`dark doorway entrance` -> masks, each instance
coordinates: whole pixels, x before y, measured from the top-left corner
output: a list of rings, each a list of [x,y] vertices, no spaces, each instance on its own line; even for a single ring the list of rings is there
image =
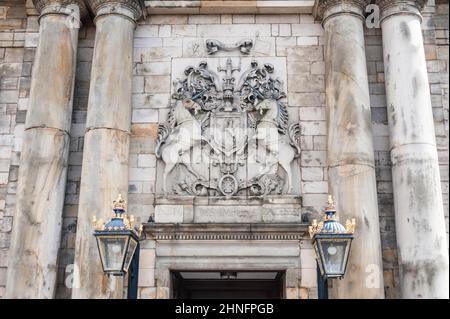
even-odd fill
[[[211,271],[205,272],[183,271],[174,271],[171,273],[172,293],[172,298],[177,299],[274,299],[279,299],[283,298],[284,286],[284,272],[280,271],[266,271],[262,272],[250,271]]]

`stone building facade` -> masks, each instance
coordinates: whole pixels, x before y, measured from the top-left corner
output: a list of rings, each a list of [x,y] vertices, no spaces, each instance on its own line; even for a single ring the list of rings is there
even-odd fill
[[[340,219],[356,218],[357,228],[345,280],[329,283],[332,298],[448,298],[449,112],[448,1],[322,0],[258,1],[16,0],[0,0],[0,296],[4,298],[123,298],[127,280],[104,277],[92,232],[91,216],[110,218],[112,202],[120,192],[128,201],[128,212],[144,226],[145,240],[141,241],[138,298],[175,298],[175,284],[185,272],[203,277],[231,270],[241,276],[276,273],[281,282],[280,297],[295,299],[318,298],[316,262],[307,230],[308,223],[320,216],[328,194],[334,194]],[[267,171],[258,166],[254,175],[247,160],[240,164],[238,157],[249,158],[250,135],[233,132],[232,145],[227,149],[227,138],[214,135],[214,127],[228,125],[233,129],[258,130],[271,110],[278,111],[275,121],[275,138],[283,140],[276,156],[264,137],[266,161],[276,158]],[[172,171],[164,173],[170,162],[163,154],[173,144],[179,155],[180,126],[186,122],[178,117],[177,107],[190,113],[200,128],[199,145],[211,145],[197,155],[208,160],[191,166],[177,160]],[[255,88],[268,95],[255,98]],[[212,158],[220,154],[217,164]]]

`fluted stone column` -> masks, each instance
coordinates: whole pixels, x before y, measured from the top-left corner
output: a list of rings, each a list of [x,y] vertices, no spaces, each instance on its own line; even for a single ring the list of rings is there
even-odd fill
[[[21,154],[17,191],[17,199],[9,258],[6,292],[6,298],[53,298],[55,293],[57,272],[57,258],[60,242],[62,212],[64,200],[69,146],[69,134],[71,122],[74,82],[80,13],[86,13],[83,3],[75,0],[33,0],[40,13],[39,41],[34,62],[29,101]]]
[[[95,240],[93,236],[93,228],[90,221],[93,215],[108,220],[112,215],[112,203],[119,193],[125,196],[128,192],[128,164],[131,116],[132,76],[133,36],[136,22],[143,13],[142,2],[137,0],[92,0],[88,2],[95,14],[96,34],[92,69],[83,157],[75,257],[75,266],[79,271],[79,288],[73,288],[73,298],[123,298],[123,281],[121,277],[107,277],[103,272]]]
[[[325,34],[326,101],[327,105],[328,137],[328,160],[329,192],[334,195],[337,203],[337,211],[341,221],[352,218],[356,218],[357,227],[350,255],[347,271],[344,280],[335,280],[330,294],[332,298],[383,298],[384,294],[381,249],[373,146],[370,104],[363,29],[363,10],[368,1],[360,0],[317,0],[316,5],[316,15],[321,16]]]
[[[381,25],[382,29],[388,118],[390,131],[390,136],[396,228],[400,273],[401,297],[406,298],[449,298],[449,262],[436,142],[426,63],[422,36],[420,10],[427,1],[403,1],[391,0],[387,1],[378,1],[382,14]]]

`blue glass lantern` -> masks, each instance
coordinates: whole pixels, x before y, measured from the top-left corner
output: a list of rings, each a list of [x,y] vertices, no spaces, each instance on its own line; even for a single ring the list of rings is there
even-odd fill
[[[98,248],[104,272],[109,275],[122,276],[128,271],[132,258],[138,245],[141,230],[138,230],[132,227],[133,220],[133,216],[128,217],[125,210],[126,202],[119,193],[118,199],[113,202],[113,218],[108,222],[104,224],[101,220],[97,221],[94,215],[93,222],[96,228],[94,234],[96,238]]]
[[[328,204],[325,210],[323,221],[317,223],[317,220],[313,220],[312,225],[308,227],[310,235],[313,241],[313,245],[320,270],[321,276],[326,279],[329,278],[342,278],[346,271],[353,234],[355,229],[355,219],[348,220],[345,227],[337,221],[335,217],[336,211],[334,203],[331,194],[328,197]]]

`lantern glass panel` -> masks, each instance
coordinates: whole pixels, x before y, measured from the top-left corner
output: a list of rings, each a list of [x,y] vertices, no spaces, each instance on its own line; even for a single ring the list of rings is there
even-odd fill
[[[138,243],[134,238],[130,237],[130,240],[125,259],[123,271],[127,272],[129,267],[131,263],[132,258],[134,254]]]
[[[317,239],[316,248],[317,252],[320,257],[320,266],[322,274],[328,277],[342,277],[345,273],[349,250],[351,242],[351,239],[345,238],[336,239],[326,238]]]
[[[128,240],[128,236],[115,235],[113,236],[98,236],[97,239],[103,265],[105,272],[121,272],[126,250]]]

